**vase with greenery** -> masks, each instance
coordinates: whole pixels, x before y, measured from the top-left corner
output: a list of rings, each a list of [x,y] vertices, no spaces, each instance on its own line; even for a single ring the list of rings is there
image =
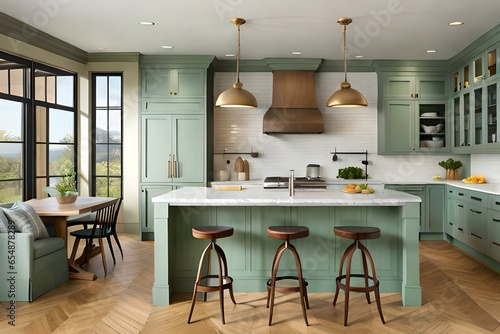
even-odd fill
[[[56,198],[60,204],[66,204],[75,202],[77,198],[78,194],[76,187],[76,172],[71,172],[60,178],[58,182],[55,187],[59,194]]]
[[[454,159],[450,158],[445,161],[442,161],[437,164],[445,169],[446,171],[446,179],[455,180],[460,180],[460,169],[463,165],[461,161],[457,160],[452,160]]]

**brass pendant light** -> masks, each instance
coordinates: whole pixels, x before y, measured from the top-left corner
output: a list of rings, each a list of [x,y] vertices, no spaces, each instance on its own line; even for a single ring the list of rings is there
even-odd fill
[[[249,92],[243,89],[243,84],[239,80],[240,47],[240,26],[246,23],[246,20],[241,18],[234,18],[230,21],[237,26],[238,37],[237,54],[236,82],[233,85],[233,87],[221,93],[217,99],[215,106],[218,107],[235,107],[239,108],[252,107],[257,107],[257,101],[255,97]]]
[[[326,103],[327,107],[364,107],[368,105],[366,98],[358,91],[352,88],[350,84],[347,80],[347,63],[346,59],[347,53],[346,48],[346,29],[347,25],[351,23],[353,19],[347,18],[339,18],[337,23],[344,26],[344,68],[345,80],[341,84],[341,89],[333,93]]]

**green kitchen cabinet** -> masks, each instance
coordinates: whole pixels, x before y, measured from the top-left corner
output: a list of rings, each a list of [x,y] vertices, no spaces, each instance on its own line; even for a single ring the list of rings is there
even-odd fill
[[[442,235],[445,231],[444,231],[446,212],[446,208],[445,185],[426,185],[426,214],[427,218],[423,227],[422,231],[429,233],[437,233]]]
[[[154,185],[150,186],[142,186],[141,189],[141,240],[154,240],[154,205],[151,200],[152,198],[169,192],[177,188],[176,186],[164,185]]]
[[[159,97],[182,98],[201,98],[205,97],[206,87],[205,69],[170,68],[166,68],[158,66],[154,66],[154,67],[142,69],[142,97]]]
[[[446,73],[434,74],[410,72],[407,76],[404,70],[400,76],[393,73],[382,73],[379,78],[378,139],[378,148],[379,154],[403,154],[417,151],[428,153],[443,153],[451,151],[448,141],[448,79]]]
[[[453,207],[455,220],[453,226],[452,237],[466,244],[468,240],[467,229],[467,208],[468,204],[462,200],[455,199],[453,202]]]
[[[407,153],[417,151],[425,152],[429,153],[434,152],[442,152],[448,150],[446,128],[447,101],[425,101],[419,102],[408,100],[386,100],[384,104],[384,131],[379,137],[379,150],[383,149],[383,153]]]
[[[448,99],[448,80],[446,75],[419,74],[413,75],[404,75],[404,71],[402,75],[385,74],[384,81],[383,91],[384,98],[408,99]]]
[[[369,249],[375,261],[378,276],[382,278],[381,291],[401,290],[401,255],[403,234],[398,216],[402,213],[399,207],[380,206],[370,207],[357,207],[305,206],[301,207],[279,206],[180,206],[171,205],[169,209],[168,223],[169,273],[169,284],[172,291],[186,292],[192,290],[200,255],[209,242],[193,238],[191,229],[198,225],[229,226],[234,227],[234,234],[229,238],[224,238],[216,241],[224,250],[227,257],[229,271],[234,280],[234,291],[264,291],[267,281],[271,276],[273,256],[283,241],[266,236],[268,227],[272,225],[285,226],[308,226],[310,236],[291,241],[300,255],[304,276],[309,283],[310,292],[331,291],[334,286],[334,280],[342,254],[351,241],[334,236],[333,228],[337,225],[378,226],[381,231],[381,238],[374,240],[362,241]],[[296,266],[291,252],[285,251],[280,263],[279,272],[283,275],[296,274]],[[361,256],[355,256],[352,265],[354,270],[358,272],[362,267]]]
[[[427,225],[427,212],[426,189],[426,184],[385,184],[385,189],[387,189],[404,192],[417,196],[421,198],[420,207],[420,232],[424,231]]]
[[[215,58],[211,56],[140,56],[141,95],[140,104],[140,159],[141,217],[141,222],[143,238],[152,239],[154,230],[151,198],[184,186],[206,186],[212,174],[213,164],[213,62]]]
[[[473,204],[469,204],[467,212],[467,229],[468,237],[467,244],[471,247],[482,253],[486,253],[486,245],[487,231],[486,227],[487,219],[487,208],[479,205]]]
[[[458,153],[484,153],[500,151],[500,146],[498,136],[500,132],[500,126],[497,121],[500,111],[497,101],[500,93],[500,77],[497,73],[497,67],[499,56],[499,43],[489,49],[476,55],[467,61],[454,71],[452,77],[454,89],[453,96],[453,141],[452,151]]]
[[[444,239],[445,225],[447,206],[445,190],[445,186],[443,185],[402,184],[386,184],[384,188],[388,189],[400,191],[414,195],[421,198],[420,209],[420,239],[436,239],[440,240]]]
[[[205,177],[206,165],[202,163],[205,159],[205,124],[203,115],[142,115],[142,123],[142,170],[141,181],[145,183],[157,182],[164,183],[172,182],[179,183],[201,183],[206,182]]]
[[[500,211],[490,210],[488,212],[487,237],[487,241],[486,252],[488,256],[489,256],[500,263]]]
[[[500,262],[500,195],[489,194],[488,199],[488,210],[487,225],[486,252],[488,256],[497,261]]]

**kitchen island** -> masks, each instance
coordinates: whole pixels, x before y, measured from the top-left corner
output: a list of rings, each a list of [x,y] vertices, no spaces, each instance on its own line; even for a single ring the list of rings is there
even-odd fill
[[[376,226],[381,229],[381,238],[366,241],[375,262],[381,292],[401,292],[403,306],[421,306],[421,292],[419,276],[419,251],[420,197],[376,187],[374,194],[349,194],[341,192],[343,186],[329,185],[326,191],[298,192],[290,198],[287,190],[264,191],[261,186],[249,186],[240,191],[219,191],[212,188],[186,187],[152,198],[155,207],[154,230],[155,241],[154,252],[154,284],[152,290],[153,305],[169,305],[171,292],[192,292],[200,255],[208,243],[191,237],[191,228],[202,225],[221,225],[234,227],[234,235],[218,241],[228,257],[229,274],[233,277],[235,292],[249,292],[266,291],[266,283],[269,278],[273,256],[280,242],[266,236],[267,227],[273,225],[303,225],[310,229],[310,236],[293,242],[301,257],[304,275],[309,284],[308,292],[335,292],[335,278],[338,274],[338,265],[342,254],[350,242],[334,236],[333,227],[343,225]],[[292,257],[283,256],[280,272],[293,274],[294,263]],[[358,253],[352,267],[360,270],[361,257]]]

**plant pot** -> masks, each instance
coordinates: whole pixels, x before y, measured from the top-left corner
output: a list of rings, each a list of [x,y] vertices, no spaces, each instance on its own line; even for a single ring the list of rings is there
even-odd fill
[[[446,179],[453,180],[460,180],[460,169],[450,170],[452,169],[447,169],[446,172]]]
[[[69,204],[74,203],[77,199],[78,196],[76,195],[68,195],[66,196],[56,196],[56,199],[59,204]]]

